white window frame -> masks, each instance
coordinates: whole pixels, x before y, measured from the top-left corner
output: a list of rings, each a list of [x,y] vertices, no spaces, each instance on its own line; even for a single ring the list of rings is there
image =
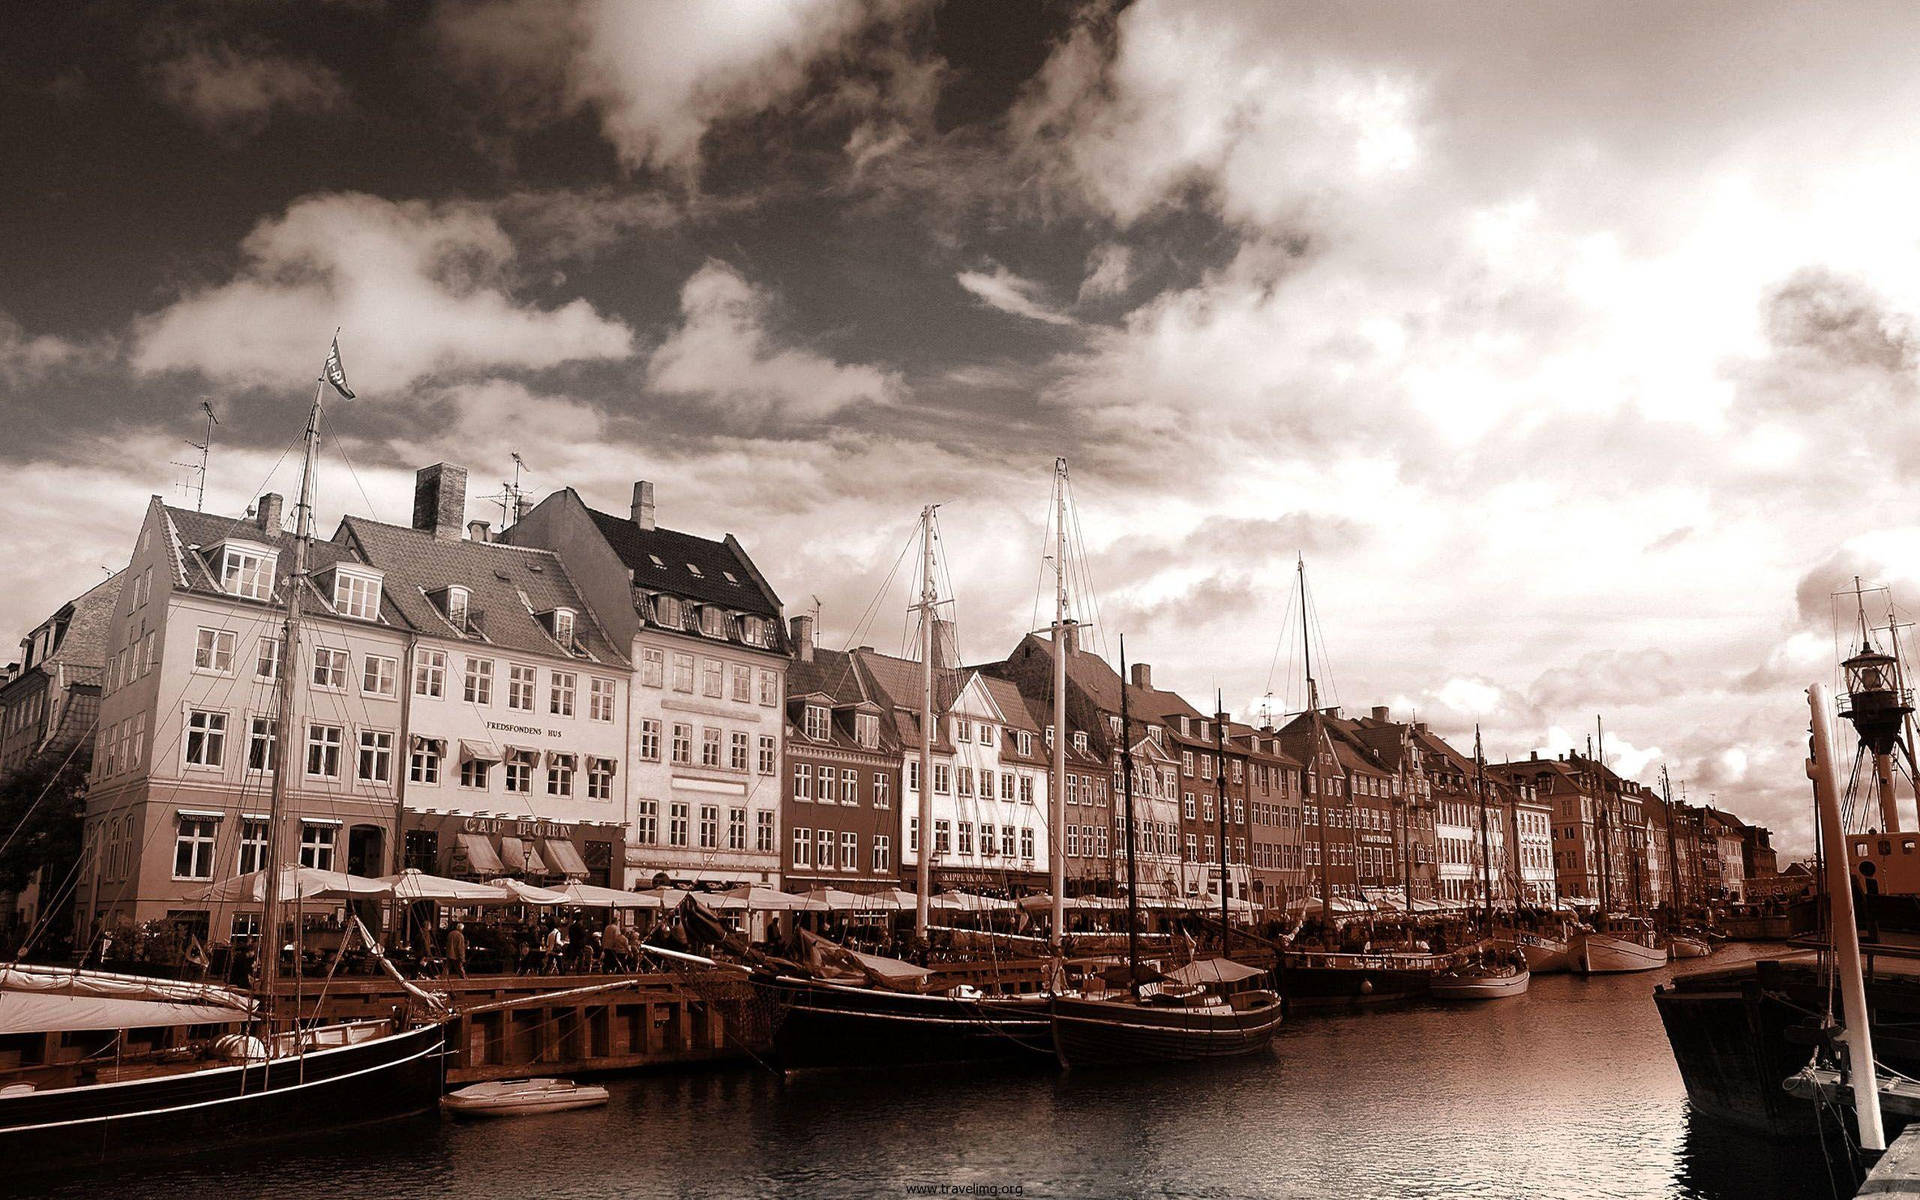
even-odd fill
[[[236,643],[235,633],[231,630],[209,627],[199,627],[196,634],[194,669],[196,673],[211,674],[225,676],[232,674]]]
[[[382,583],[378,576],[336,567],[334,577],[333,607],[338,614],[355,619],[373,621],[378,619]]]
[[[444,699],[448,657],[444,649],[428,647],[419,647],[415,659],[413,677],[413,694],[431,699]]]
[[[186,715],[185,734],[182,740],[183,766],[190,768],[209,770],[224,770],[226,740],[230,731],[229,714],[223,710],[197,709],[189,708]],[[195,755],[196,740],[200,752]]]
[[[313,654],[310,682],[312,687],[329,691],[344,691],[347,686],[347,680],[351,667],[351,655],[345,648],[322,646],[315,644]]]
[[[323,722],[309,722],[305,742],[304,773],[307,778],[338,780],[342,777],[342,756],[344,752],[344,726]],[[315,770],[316,756],[321,770]],[[331,770],[325,770],[331,758]],[[332,737],[321,736],[330,732]]]
[[[491,706],[494,662],[489,658],[470,656],[465,659],[463,675],[463,702],[479,706]]]

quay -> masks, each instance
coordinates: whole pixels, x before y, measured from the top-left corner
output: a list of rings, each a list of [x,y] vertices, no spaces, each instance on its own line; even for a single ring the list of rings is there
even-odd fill
[[[1920,1200],[1920,1125],[1915,1125],[1900,1134],[1871,1169],[1857,1192],[1857,1196],[1903,1197]]]

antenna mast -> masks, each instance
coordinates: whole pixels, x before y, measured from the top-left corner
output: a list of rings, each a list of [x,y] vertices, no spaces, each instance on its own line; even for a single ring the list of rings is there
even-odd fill
[[[220,423],[209,402],[203,399],[200,406],[205,418],[203,438],[199,442],[186,438],[186,444],[199,452],[198,462],[178,463],[172,464],[185,468],[194,481],[185,486],[195,492],[196,512],[203,512],[207,473],[214,428]]]

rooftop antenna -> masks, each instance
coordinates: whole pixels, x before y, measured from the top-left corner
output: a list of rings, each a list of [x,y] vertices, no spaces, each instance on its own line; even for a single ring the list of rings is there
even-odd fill
[[[491,500],[502,509],[502,529],[520,520],[526,513],[525,493],[521,483],[521,472],[531,470],[517,452],[509,452],[513,468],[513,480],[501,482],[502,492]]]
[[[205,417],[204,437],[199,441],[185,439],[186,444],[199,452],[198,462],[175,462],[171,464],[186,469],[189,473],[191,482],[183,485],[183,490],[193,491],[196,498],[196,512],[203,512],[207,471],[214,428],[219,422],[209,402],[203,398],[200,407]]]

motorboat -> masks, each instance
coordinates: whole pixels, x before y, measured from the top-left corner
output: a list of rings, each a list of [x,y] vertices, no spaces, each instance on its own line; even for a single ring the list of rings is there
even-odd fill
[[[607,1089],[598,1085],[578,1084],[571,1080],[551,1078],[525,1078],[484,1082],[457,1089],[441,1099],[443,1111],[459,1117],[498,1117],[532,1115],[573,1110],[606,1104],[610,1098]]]
[[[1578,933],[1570,943],[1569,950],[1576,971],[1583,975],[1641,972],[1665,966],[1668,961],[1667,948],[1657,943],[1651,925],[1643,919],[1619,917],[1597,922],[1600,928]]]
[[[1430,984],[1430,992],[1437,1000],[1489,1000],[1523,995],[1528,989],[1531,976],[1530,969],[1521,963],[1508,961],[1468,965],[1435,975]]]

